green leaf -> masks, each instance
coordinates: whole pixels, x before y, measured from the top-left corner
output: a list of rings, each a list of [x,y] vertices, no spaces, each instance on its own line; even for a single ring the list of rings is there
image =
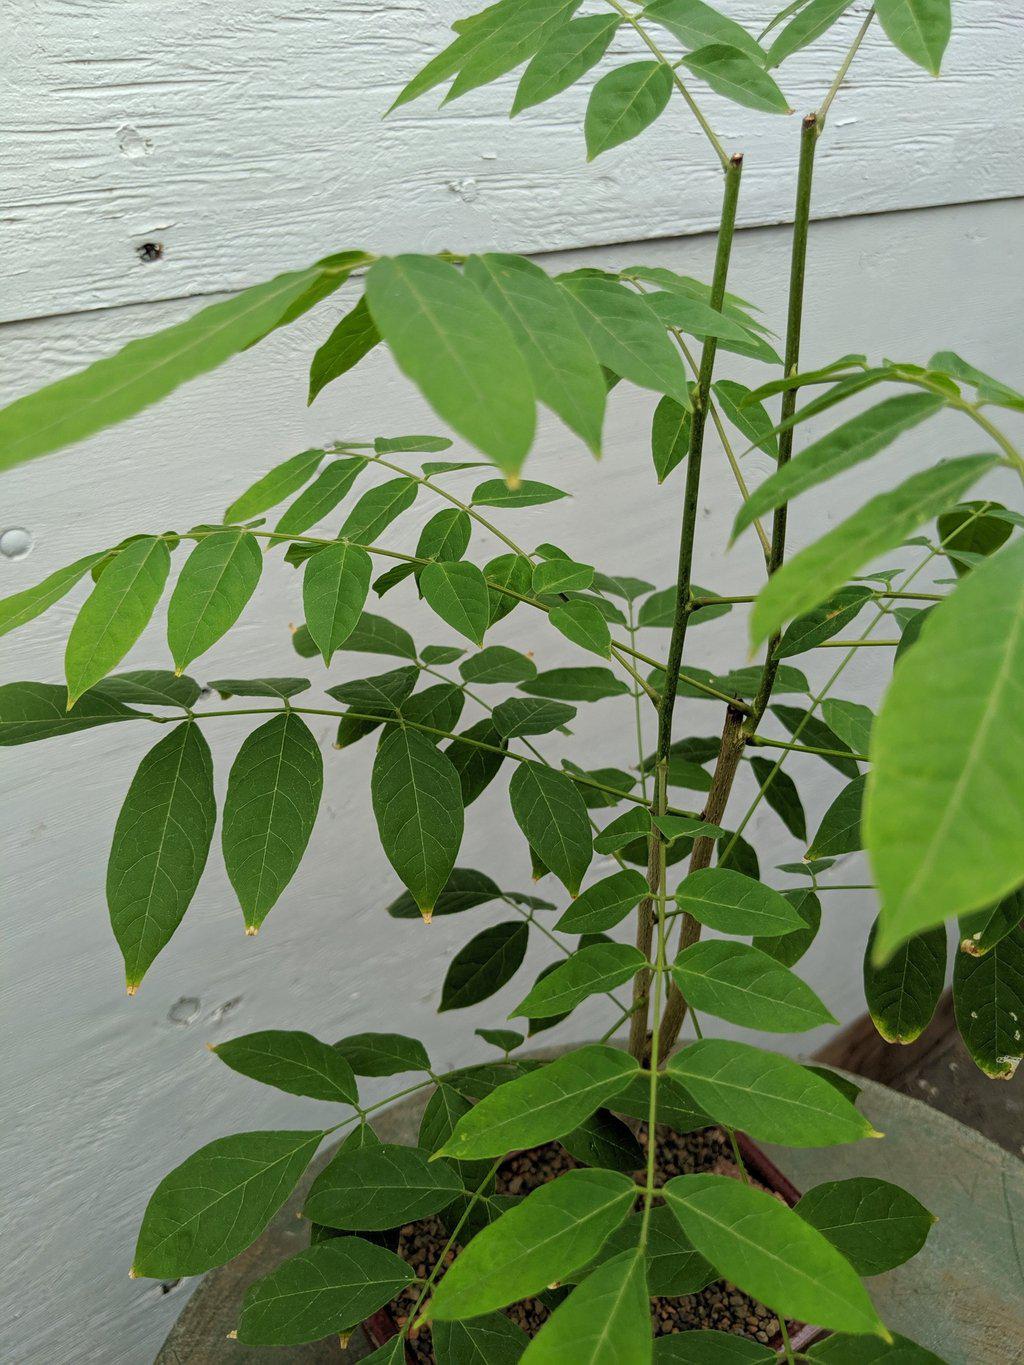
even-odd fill
[[[215,533],[200,540],[184,564],[168,605],[167,633],[169,647],[179,673],[191,662],[210,648],[234,625],[258,585],[262,570],[262,554],[257,539],[250,533],[231,529]]]
[[[375,453],[380,454],[407,452],[422,452],[439,453],[452,448],[453,442],[450,438],[417,434],[394,437],[376,437],[373,444]],[[444,462],[444,469],[478,467],[486,462],[461,462],[453,465],[449,462]],[[440,467],[433,462],[423,462],[424,472],[428,474]]]
[[[775,1352],[748,1338],[738,1336],[731,1332],[711,1330],[690,1330],[659,1337],[654,1342],[654,1365],[775,1365],[777,1358]]]
[[[551,609],[548,616],[550,624],[574,643],[604,658],[610,657],[611,639],[609,628],[599,608],[591,601],[575,599]]]
[[[796,785],[790,776],[782,770],[774,771],[775,763],[768,759],[753,757],[750,762],[755,779],[764,793],[765,799],[795,838],[806,840],[806,817]]]
[[[580,0],[530,0],[526,3],[511,3],[506,0],[486,9],[459,26],[473,47],[461,58],[459,73],[445,99],[445,103],[512,70],[534,54],[551,32],[559,29],[578,6]]]
[[[14,682],[0,686],[0,747],[13,746],[68,734],[103,724],[144,718],[144,714],[133,710],[96,690],[88,692],[78,701],[73,712],[68,711],[68,693],[63,686],[34,682]]]
[[[363,611],[353,631],[342,645],[342,650],[387,655],[413,660],[417,658],[415,645],[410,634],[401,627],[385,618]],[[317,652],[310,639],[311,646],[308,657]]]
[[[792,736],[797,737],[799,743],[816,748],[844,751],[850,747],[820,719],[804,709],[774,704],[770,709]],[[856,778],[861,770],[851,755],[849,759],[830,754],[821,756],[824,761],[848,778]]]
[[[509,554],[496,557],[484,566],[484,573],[489,585],[489,605],[491,625],[504,618],[519,604],[516,595],[529,595],[532,581],[532,563],[524,557],[516,554]],[[498,588],[508,588],[510,592],[503,592]]]
[[[455,769],[459,780],[463,806],[468,807],[482,793],[497,774],[504,760],[504,752],[494,752],[507,749],[507,745],[489,717],[485,717],[461,732],[466,741],[477,741],[472,743],[453,740],[444,751]],[[484,749],[477,745],[488,745]]]
[[[195,1275],[231,1260],[256,1239],[291,1193],[325,1135],[320,1131],[264,1131],[242,1133],[215,1140],[199,1150],[162,1179],[147,1205],[134,1254],[132,1270],[135,1276],[164,1279]]]
[[[763,406],[753,398],[750,389],[735,381],[722,379],[713,383],[713,390],[724,415],[752,444],[774,458],[778,458],[778,440],[772,419]],[[852,0],[842,0],[846,6]]]
[[[647,1229],[646,1266],[649,1293],[653,1296],[675,1297],[695,1293],[718,1278],[717,1273],[709,1263],[694,1250],[672,1212],[663,1204],[652,1207]],[[596,1266],[602,1264],[612,1257],[639,1245],[643,1215],[637,1212],[619,1226],[603,1245],[596,1261],[571,1277],[578,1280]],[[659,1358],[655,1345],[655,1359]]]
[[[555,925],[556,930],[565,933],[583,933],[602,932],[616,926],[649,892],[646,878],[636,870],[627,869],[614,873],[589,887],[569,907]]]
[[[194,896],[206,863],[216,820],[212,759],[208,744],[195,723],[187,720],[170,731],[141,761],[118,817],[107,867],[106,893],[112,928],[124,958],[128,993],[134,994],[150,965],[172,936]]]
[[[818,897],[809,889],[799,888],[782,894],[793,907],[804,922],[800,928],[778,936],[755,936],[752,940],[754,946],[788,967],[792,967],[803,957],[819,931],[821,919],[821,906]]]
[[[627,1054],[602,1044],[581,1047],[492,1091],[465,1116],[441,1153],[459,1160],[499,1156],[511,1150],[538,1145],[572,1132],[592,1113],[619,1092],[638,1071],[638,1063]]]
[[[0,637],[42,614],[58,601],[62,599],[93,566],[105,556],[101,551],[86,556],[69,565],[54,572],[38,584],[0,600]]]
[[[1024,411],[1024,395],[971,365],[956,353],[944,350],[932,356],[928,363],[928,370],[939,370],[966,384],[976,388],[979,401],[1003,406],[1016,411]]]
[[[162,593],[170,567],[170,556],[166,542],[160,537],[143,536],[133,541],[120,551],[98,581],[79,612],[68,638],[65,656],[69,710],[87,689],[107,675],[122,659],[141,634],[151,617]]]
[[[877,1178],[860,1177],[824,1183],[805,1193],[793,1210],[832,1243],[861,1276],[874,1276],[894,1268],[915,1256],[924,1244],[935,1218],[913,1195],[898,1186]]]
[[[523,1035],[513,1030],[481,1028],[474,1030],[475,1034],[485,1041],[507,1053],[522,1045],[525,1040]]]
[[[333,1050],[338,1052],[355,1074],[374,1077],[389,1076],[408,1071],[430,1071],[430,1061],[424,1046],[419,1040],[399,1034],[370,1032],[349,1036],[333,1044]]]
[[[434,913],[438,916],[462,912],[501,898],[503,893],[494,881],[487,875],[476,870],[456,867],[436,899]],[[419,919],[420,912],[410,894],[404,891],[386,910],[392,918],[407,919]]]
[[[958,556],[963,554],[988,557],[1000,548],[1010,536],[1013,526],[999,514],[998,506],[989,502],[969,501],[950,509],[937,518],[938,538],[958,578],[970,572],[971,565]],[[993,508],[994,515],[986,515],[983,509]]]
[[[807,1355],[814,1362],[825,1362],[829,1365],[945,1365],[941,1358],[899,1334],[893,1333],[891,1346],[874,1337],[832,1334],[809,1348]]]
[[[564,294],[541,268],[525,258],[506,254],[491,253],[467,258],[465,275],[505,322],[527,366],[537,397],[582,438],[595,455],[600,455],[606,391],[598,361]],[[598,16],[610,39],[619,18]]]
[[[235,500],[225,511],[224,518],[225,523],[248,521],[281,502],[304,485],[316,472],[326,453],[320,449],[310,449],[287,459],[262,476]]]
[[[682,65],[702,79],[717,93],[741,105],[764,112],[788,114],[793,112],[784,94],[755,58],[728,44],[714,43],[682,57]]]
[[[437,1365],[516,1365],[529,1342],[526,1333],[503,1313],[495,1312],[465,1321],[438,1322],[432,1326],[431,1334]]]
[[[633,946],[616,943],[598,943],[577,950],[534,987],[512,1013],[511,1017],[541,1018],[566,1014],[592,995],[609,991],[631,979],[647,962],[646,956]]]
[[[823,34],[851,7],[852,0],[810,0],[800,10],[774,41],[768,53],[767,64],[769,68],[778,66],[788,57],[812,43]]]
[[[664,482],[673,469],[678,466],[688,453],[692,423],[692,409],[683,406],[672,397],[664,396],[657,405],[652,418],[651,441],[652,458],[659,484]]]
[[[591,831],[584,802],[575,783],[562,773],[533,762],[519,763],[510,783],[509,792],[513,815],[530,845],[538,851],[544,863],[573,896],[577,894],[592,857]]]
[[[573,1170],[540,1187],[475,1236],[437,1284],[429,1309],[433,1320],[472,1318],[535,1294],[590,1260],[627,1214],[635,1196],[635,1185],[626,1175],[599,1169]],[[496,1095],[524,1082],[519,1081],[502,1088]]]
[[[688,49],[700,48],[713,43],[722,43],[747,53],[751,58],[763,63],[765,55],[755,40],[741,25],[721,14],[701,0],[654,0],[643,10],[643,17],[663,26]]]
[[[567,89],[602,59],[621,22],[620,16],[600,14],[573,20],[557,28],[545,41],[531,60],[520,80],[511,110],[513,116],[525,109],[542,103]]]
[[[961,938],[960,951],[981,957],[1024,920],[1024,889],[1019,889],[995,904],[961,918],[959,925]]]
[[[940,462],[911,477],[895,489],[875,497],[852,516],[779,567],[761,591],[750,615],[750,637],[754,645],[771,636],[783,622],[817,606],[859,569],[884,552],[899,546],[915,529],[936,516],[1000,461],[997,455],[981,455]]]
[[[719,1270],[723,1277],[783,1315],[837,1330],[887,1335],[857,1273],[843,1256],[818,1232],[772,1194],[726,1176],[701,1174],[673,1178],[664,1187],[665,1198],[696,1248]]]
[[[879,21],[890,40],[903,54],[935,76],[939,75],[943,55],[950,37],[952,21],[950,0],[879,0],[875,7]]]
[[[474,685],[485,685],[507,683],[520,683],[537,677],[537,670],[533,660],[516,650],[501,645],[487,647],[477,654],[470,657],[460,664],[460,674],[465,682]]]
[[[871,596],[871,590],[866,586],[853,584],[841,588],[826,601],[794,620],[783,634],[776,651],[779,658],[790,657],[810,650],[838,634],[858,616]]]
[[[593,836],[593,846],[596,852],[604,854],[617,852],[636,840],[645,838],[650,834],[651,820],[649,808],[641,806],[634,806],[613,820],[598,834]]]
[[[380,335],[369,312],[365,297],[361,297],[354,307],[341,319],[325,342],[315,352],[311,365],[307,403],[311,404],[325,386],[351,369],[380,342]]]
[[[802,1032],[826,1023],[839,1023],[809,986],[774,958],[747,944],[721,940],[706,940],[694,944],[679,954],[672,967],[672,975],[684,997],[697,1009],[742,1026],[773,1032]]]
[[[590,587],[594,577],[594,569],[592,565],[580,564],[568,559],[557,558],[540,562],[534,570],[532,588],[535,595],[539,596],[580,591]]]
[[[212,1051],[230,1068],[257,1081],[292,1094],[354,1106],[358,1104],[358,1093],[353,1070],[339,1051],[305,1032],[268,1030],[246,1035],[212,1047]]]
[[[565,726],[576,717],[576,708],[559,702],[536,698],[511,698],[499,704],[492,713],[493,725],[505,740],[519,736],[544,734]]]
[[[528,942],[528,923],[520,920],[501,923],[489,927],[478,934],[456,954],[449,965],[444,982],[439,1012],[472,1006],[492,996],[512,978],[523,962]]]
[[[953,994],[957,1025],[974,1062],[989,1077],[1005,1080],[1012,1079],[1023,1054],[1024,1018],[1024,928],[1017,926],[981,958],[958,952],[954,965]]]
[[[418,670],[413,666],[405,666],[386,673],[363,679],[354,680],[328,688],[327,695],[359,711],[368,711],[381,717],[398,717],[400,708],[413,691],[419,676]]]
[[[432,562],[423,569],[420,576],[420,589],[429,606],[448,624],[477,645],[481,645],[489,622],[489,601],[487,585],[482,572],[477,566],[464,562]]]
[[[300,535],[316,525],[332,513],[347,495],[359,475],[366,467],[366,462],[358,458],[331,461],[285,511],[275,527],[275,533],[282,535]],[[313,553],[317,552],[317,546],[306,547]]]
[[[851,781],[838,795],[826,811],[814,839],[805,856],[807,859],[832,858],[851,852],[857,851],[862,847],[861,830],[861,816],[866,778],[862,776]]]
[[[631,382],[660,394],[668,394],[686,408],[690,405],[688,380],[683,361],[667,335],[664,324],[646,300],[615,280],[587,275],[573,275],[561,279],[560,284],[572,300],[581,326],[602,365]]]
[[[167,670],[132,670],[124,673],[108,676],[92,690],[109,699],[132,704],[170,706],[190,709],[203,692],[200,684],[187,675],[179,675]]]
[[[290,1258],[270,1274],[252,1283],[245,1293],[237,1335],[239,1343],[258,1346],[285,1346],[318,1341],[327,1336],[346,1332],[388,1302],[416,1277],[408,1262],[388,1250],[356,1237],[338,1237],[310,1248]]]
[[[869,751],[874,714],[867,706],[836,698],[826,698],[821,705],[821,713],[825,722],[839,738],[855,752],[865,753]]]
[[[507,325],[472,282],[444,261],[428,256],[407,254],[378,260],[366,276],[366,296],[374,322],[388,344],[400,369],[416,384],[440,417],[508,474],[517,475],[533,441],[536,414],[533,384],[526,363]]]
[[[359,498],[337,535],[339,540],[348,540],[360,545],[370,545],[403,512],[411,507],[417,495],[419,484],[410,477],[400,477],[371,488]]]
[[[544,504],[570,496],[563,491],[545,483],[529,480],[519,480],[512,487],[501,480],[491,479],[479,484],[473,492],[472,501],[473,506],[489,506],[515,509]],[[530,563],[519,556],[502,556],[496,563],[514,560],[517,564]],[[523,591],[528,593],[532,580],[532,566],[530,566]],[[487,565],[488,577],[495,578]]]
[[[657,119],[667,106],[672,90],[671,67],[660,61],[638,61],[616,68],[600,78],[591,92],[585,116],[585,132],[588,162],[608,150],[638,136]]]
[[[916,1040],[931,1021],[945,985],[947,957],[947,941],[944,926],[904,941],[884,964],[875,964],[874,949],[878,926],[872,925],[865,954],[863,971],[866,1002],[873,1022],[879,1034],[886,1042],[908,1044]]]
[[[544,671],[520,683],[521,690],[532,695],[568,701],[591,702],[628,693],[628,687],[607,668],[593,666],[560,668]]]
[[[564,1135],[560,1144],[581,1164],[620,1171],[630,1175],[644,1166],[644,1152],[630,1128],[607,1110],[599,1109],[571,1133]]]
[[[666,290],[646,294],[646,300],[666,326],[688,333],[700,339],[710,336],[744,345],[750,341],[751,334],[747,327],[703,300],[675,290]]]
[[[653,821],[666,840],[670,844],[678,839],[691,840],[702,837],[716,839],[728,835],[721,827],[695,817],[667,815],[653,816]]]
[[[303,603],[307,626],[323,657],[325,664],[329,665],[334,653],[351,633],[360,617],[369,588],[372,564],[369,554],[358,546],[340,543],[322,549],[307,562],[303,582]]]
[[[15,401],[0,413],[0,468],[8,468],[78,441],[128,418],[161,399],[188,380],[212,370],[277,327],[285,325],[342,284],[353,268],[369,259],[360,251],[328,258],[304,270],[281,275],[206,308],[181,323],[125,345],[118,353]]]
[[[433,912],[435,901],[451,874],[463,835],[464,817],[459,775],[448,758],[422,733],[394,726],[384,735],[378,747],[371,780],[371,793],[374,813],[385,854],[428,922]]]
[[[1024,540],[1017,540],[977,567],[929,617],[927,629],[899,663],[874,727],[871,770],[865,801],[863,833],[883,905],[876,950],[882,956],[916,932],[994,902],[1024,882],[1024,841],[1019,837],[1024,817],[1024,732],[1019,724],[1024,658]]]
[[[428,645],[423,648],[420,656],[424,665],[439,666],[449,664],[457,661],[464,656],[465,651],[459,647],[453,646]]]
[[[524,1365],[562,1365],[569,1359],[581,1365],[610,1365],[616,1361],[630,1361],[631,1365],[648,1365],[652,1358],[651,1316],[643,1252],[637,1249],[623,1252],[602,1264],[588,1275],[559,1306],[530,1343],[523,1357]]]
[[[719,932],[731,934],[773,936],[787,934],[802,927],[801,917],[782,894],[757,880],[729,868],[716,867],[701,869],[691,873],[681,882],[675,893],[675,899],[680,909],[692,916],[700,923]]]
[[[857,1141],[875,1134],[871,1125],[832,1084],[786,1057],[742,1043],[713,1039],[691,1043],[668,1060],[668,1073],[681,1084],[699,1106],[720,1123],[748,1132],[755,1140],[781,1143],[795,1147],[826,1146]]]
[[[354,1150],[341,1149],[312,1183],[303,1210],[304,1216],[327,1226],[348,1231],[374,1231],[390,1229],[442,1210],[463,1188],[461,1177],[447,1162],[428,1159],[427,1153],[410,1146],[383,1144]]]
[[[471,538],[472,525],[468,514],[460,508],[450,507],[437,512],[425,525],[417,543],[415,554],[417,558],[450,561],[460,560],[465,553]]]
[[[313,736],[299,716],[289,711],[275,717],[251,733],[242,744],[230,771],[224,808],[222,843],[225,866],[244,913],[247,933],[254,933],[276,903],[301,861],[315,821],[323,786],[323,766],[321,752]]]
[[[689,1094],[664,1072],[659,1082],[656,1099],[658,1122],[669,1126],[679,1133],[684,1134],[711,1126],[713,1122],[709,1115],[699,1108]],[[650,1087],[648,1075],[640,1073],[613,1099],[614,1111],[648,1123],[650,1109]]]
[[[870,458],[885,448],[900,435],[932,416],[945,405],[944,397],[928,393],[909,393],[887,399],[859,414],[809,446],[797,457],[768,477],[741,507],[734,524],[733,538],[760,516],[793,499],[801,493]]]
[[[407,722],[433,727],[436,731],[450,733],[460,718],[466,700],[464,691],[454,683],[439,683],[409,698],[401,707],[401,715]],[[439,734],[426,736],[436,745],[444,735]]]

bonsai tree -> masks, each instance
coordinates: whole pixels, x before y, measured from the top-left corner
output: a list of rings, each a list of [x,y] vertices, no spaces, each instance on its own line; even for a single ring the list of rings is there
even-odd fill
[[[884,0],[856,15],[851,0],[796,0],[756,36],[699,0],[659,0],[577,16],[579,0],[503,0],[453,25],[456,36],[397,94],[396,107],[448,83],[451,100],[522,67],[512,112],[552,99],[599,66],[583,127],[589,159],[638,135],[671,108],[697,120],[723,178],[714,275],[705,282],[659,267],[575,270],[553,277],[525,258],[502,253],[381,256],[349,249],[249,289],[13,404],[0,415],[0,464],[13,467],[119,422],[288,323],[356,277],[364,290],[311,359],[310,400],[382,344],[467,450],[446,436],[367,435],[290,455],[242,492],[218,521],[172,532],[143,528],[0,603],[0,634],[30,621],[83,583],[89,589],[68,636],[63,680],[0,687],[0,741],[15,745],[108,725],[158,726],[115,820],[105,893],[130,995],[175,933],[199,885],[217,824],[207,727],[242,723],[221,817],[221,852],[250,935],[286,894],[318,816],[324,759],[305,717],[336,717],[339,766],[353,743],[376,745],[369,797],[383,849],[402,887],[387,913],[408,922],[501,902],[506,919],[468,937],[441,985],[442,1011],[481,1003],[516,976],[531,933],[545,936],[556,955],[505,1020],[480,1031],[481,1062],[438,1075],[419,1039],[371,1032],[327,1042],[303,1032],[260,1031],[215,1047],[220,1062],[247,1077],[331,1105],[323,1130],[237,1133],[208,1144],[160,1182],[143,1219],[131,1274],[164,1278],[201,1274],[257,1239],[328,1137],[343,1139],[307,1194],[310,1246],[248,1289],[236,1335],[251,1344],[299,1343],[341,1333],[404,1293],[400,1330],[372,1358],[395,1363],[428,1341],[437,1361],[603,1362],[774,1358],[771,1345],[708,1333],[663,1335],[649,1303],[724,1278],[772,1311],[787,1360],[937,1359],[886,1330],[862,1281],[917,1252],[933,1220],[910,1194],[877,1178],[828,1182],[790,1206],[747,1177],[745,1139],[818,1147],[877,1137],[845,1078],[715,1033],[715,1021],[784,1034],[835,1021],[794,968],[816,935],[836,859],[866,849],[880,906],[863,962],[867,1005],[883,1038],[908,1043],[928,1025],[947,976],[947,922],[958,926],[953,985],[958,1023],[974,1061],[990,1076],[1008,1079],[1020,1059],[1024,984],[1024,543],[1021,513],[968,495],[991,470],[1024,471],[1002,414],[1024,410],[1024,397],[951,351],[903,362],[852,355],[802,368],[801,332],[815,153],[846,75],[873,23],[911,60],[936,74],[950,33],[950,0]],[[669,589],[576,558],[571,548],[514,539],[515,511],[564,496],[523,474],[540,402],[599,455],[605,409],[623,382],[657,394],[650,440],[658,496],[680,503],[678,576]],[[792,260],[782,357],[756,307],[727,290],[744,156],[726,146],[701,109],[703,86],[756,111],[792,112],[776,78],[787,59],[839,23],[850,26],[849,52],[796,132]],[[197,679],[203,655],[237,623],[275,549],[297,570],[304,614],[294,648],[332,670],[320,697],[307,676]],[[735,536],[758,536],[767,574],[743,596],[722,596],[692,581],[698,502],[709,422],[736,479]],[[468,810],[491,783],[502,785],[544,897],[506,889],[458,860]],[[876,456],[891,472],[891,486],[787,559],[787,520],[805,492]],[[431,1089],[417,1146],[383,1145],[373,1132],[358,1078],[412,1074],[395,1093]],[[527,612],[580,649],[579,666],[552,669],[487,636],[510,611]],[[518,1050],[595,994],[609,998],[604,1038],[542,1062]],[[577,706],[622,706],[622,762],[595,772],[571,755]],[[736,1169],[661,1177],[658,1134],[721,1132]],[[884,627],[896,665],[878,715],[840,694],[845,667]],[[962,416],[965,443],[907,478],[900,472],[898,436],[949,409]],[[763,801],[808,848],[805,860],[763,872],[743,831]],[[570,1166],[516,1198],[494,1184],[508,1155],[558,1142]],[[731,612],[748,623],[732,672],[714,673],[692,658],[701,623]],[[848,780],[828,810],[807,813],[785,765],[792,754],[816,755]],[[116,671],[161,601],[175,557],[180,565],[167,610],[167,654],[151,670]],[[420,598],[424,632],[439,617],[461,643],[421,644],[381,612],[399,586]],[[427,1274],[396,1253],[399,1228],[435,1218],[441,1244]],[[381,545],[382,532],[427,498],[437,508],[407,552]],[[829,679],[813,691],[795,660],[824,646],[841,650]],[[678,696],[705,700],[711,735],[679,733]],[[741,472],[744,449],[767,452],[777,468],[752,491]],[[747,810],[729,806],[735,777],[746,762],[758,784]],[[761,363],[765,380],[754,389],[727,376],[734,355]],[[540,1304],[531,1336],[501,1310],[526,1299]],[[791,1327],[805,1322],[831,1331],[815,1346],[794,1348]],[[483,528],[504,544],[499,556],[478,564],[473,537]],[[836,408],[832,430],[801,443],[805,420]],[[608,60],[614,37],[634,38],[635,60]],[[910,568],[883,567],[900,547],[912,547]],[[395,951],[420,951],[410,923]],[[455,494],[485,457],[470,497]],[[593,880],[595,854],[616,868]],[[384,657],[367,677],[358,655]]]

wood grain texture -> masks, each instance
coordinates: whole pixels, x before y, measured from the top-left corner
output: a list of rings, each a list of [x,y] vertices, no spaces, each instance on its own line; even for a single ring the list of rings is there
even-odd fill
[[[5,276],[0,321],[237,289],[338,249],[497,249],[537,252],[706,231],[718,221],[721,176],[701,134],[679,100],[646,135],[586,165],[581,121],[589,88],[608,62],[640,56],[639,38],[620,33],[607,60],[575,89],[508,122],[516,74],[438,110],[439,91],[380,122],[396,91],[445,40],[449,21],[472,8],[458,0],[304,0],[280,7],[99,0],[19,0],[0,15],[0,42],[6,54],[0,172],[5,194],[0,236]],[[996,0],[959,4],[943,77],[936,82],[871,31],[833,114],[816,173],[815,214],[824,217],[1024,194],[1024,102],[1012,97],[1024,78],[1024,11]],[[789,220],[799,121],[738,108],[705,91],[700,99],[729,149],[747,152],[740,220],[744,226]],[[798,112],[818,105],[859,22],[859,4],[819,44],[783,65],[780,80]],[[759,0],[735,0],[727,9],[754,32],[765,11]]]

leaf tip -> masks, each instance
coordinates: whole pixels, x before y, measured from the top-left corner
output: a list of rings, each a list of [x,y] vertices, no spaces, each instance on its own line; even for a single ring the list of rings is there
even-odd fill
[[[129,998],[133,998],[137,994],[139,982],[129,980],[126,983],[126,993]]]
[[[128,1270],[128,1277],[131,1281],[139,1278],[139,1274],[134,1265]]]
[[[434,910],[434,906],[420,909],[422,920],[424,925],[430,925],[432,921]]]
[[[865,1135],[867,1138],[876,1139],[883,1139],[885,1135],[884,1133],[871,1127]]]
[[[236,1329],[234,1329],[226,1334],[226,1339],[231,1340],[237,1340],[238,1336],[238,1333]]]
[[[255,937],[259,931],[259,925],[247,924],[245,927],[245,935],[248,937]]]

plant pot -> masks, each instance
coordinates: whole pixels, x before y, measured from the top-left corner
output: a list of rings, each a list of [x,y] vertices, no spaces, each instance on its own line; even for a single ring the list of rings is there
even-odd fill
[[[799,1201],[800,1193],[759,1147],[744,1134],[738,1132],[737,1141],[744,1165],[755,1182],[782,1198],[791,1208]],[[398,1334],[399,1324],[388,1304],[362,1323],[363,1331],[373,1347],[381,1347]],[[825,1334],[813,1325],[790,1323],[791,1344],[794,1350],[801,1351]],[[783,1345],[780,1333],[769,1343],[772,1348],[781,1353]],[[405,1355],[408,1365],[419,1365],[415,1356],[407,1349]]]

